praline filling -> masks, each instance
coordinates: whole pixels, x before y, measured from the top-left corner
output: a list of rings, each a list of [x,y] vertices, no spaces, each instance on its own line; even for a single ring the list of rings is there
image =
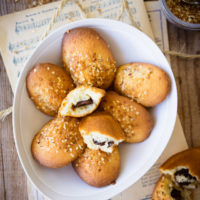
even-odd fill
[[[115,142],[112,141],[108,142],[108,147],[111,147],[114,143]]]
[[[178,190],[174,188],[173,188],[170,194],[171,196],[171,198],[172,196],[174,200],[185,200],[182,198],[181,191]]]
[[[92,98],[91,98],[87,100],[83,100],[76,103],[78,104],[74,105],[73,104],[73,108],[75,108],[87,105],[93,104],[93,102]]]
[[[103,142],[99,142],[93,139],[93,143],[97,145],[104,146],[106,142],[105,141]],[[108,143],[108,147],[113,147],[111,146],[115,143],[112,141],[111,141],[109,142]]]
[[[105,144],[105,142],[99,142],[93,139],[93,143],[97,145],[104,146]]]
[[[196,177],[195,177],[190,174],[188,169],[184,168],[181,169],[175,172],[174,177],[175,177],[175,181],[181,186],[187,186],[197,181]]]

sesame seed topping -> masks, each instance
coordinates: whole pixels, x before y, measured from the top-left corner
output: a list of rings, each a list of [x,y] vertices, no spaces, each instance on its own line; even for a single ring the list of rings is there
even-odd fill
[[[36,72],[37,70],[35,67],[33,71]]]
[[[71,155],[70,153],[71,157],[74,157],[74,154],[71,153]]]
[[[55,71],[50,72],[53,74],[55,74]]]

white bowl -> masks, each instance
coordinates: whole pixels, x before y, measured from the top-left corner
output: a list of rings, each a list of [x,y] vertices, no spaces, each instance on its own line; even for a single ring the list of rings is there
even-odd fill
[[[100,200],[107,199],[121,192],[133,184],[143,176],[147,172],[160,156],[165,148],[171,136],[175,122],[177,110],[177,92],[174,77],[170,67],[165,57],[153,41],[143,33],[133,27],[123,23],[116,21],[104,19],[87,19],[65,25],[51,34],[44,40],[40,44],[26,63],[17,85],[14,99],[13,126],[15,142],[19,158],[26,174],[32,182],[43,194],[52,199],[61,200],[67,199],[74,200]],[[89,186],[80,179],[73,170],[71,165],[58,169],[49,169],[41,166],[32,157],[30,148],[32,139],[36,132],[51,118],[38,111],[28,96],[26,89],[26,84],[25,80],[28,72],[34,64],[42,62],[51,62],[57,64],[61,64],[61,42],[63,35],[66,30],[82,26],[89,27],[97,30],[100,34],[110,45],[118,65],[135,61],[140,62],[145,62],[154,64],[164,69],[170,76],[172,84],[172,88],[170,93],[166,100],[151,110],[155,120],[155,125],[149,138],[144,142],[137,144],[120,144],[121,158],[121,172],[116,184],[101,188],[96,188]]]

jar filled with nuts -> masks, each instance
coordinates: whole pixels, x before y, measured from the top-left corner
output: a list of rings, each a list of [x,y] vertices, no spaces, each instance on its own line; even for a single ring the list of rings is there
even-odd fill
[[[169,21],[177,26],[185,29],[194,30],[200,30],[200,5],[198,4],[194,5],[186,3],[182,0],[160,0],[160,2],[161,8],[166,17]]]

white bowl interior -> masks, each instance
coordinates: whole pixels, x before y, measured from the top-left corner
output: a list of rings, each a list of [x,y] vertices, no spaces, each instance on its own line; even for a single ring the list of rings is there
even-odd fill
[[[109,198],[122,191],[134,183],[146,173],[148,169],[152,166],[161,154],[167,144],[173,130],[176,117],[177,105],[177,94],[176,87],[173,75],[167,60],[157,46],[145,35],[136,29],[128,25],[116,21],[101,19],[88,19],[69,24],[53,33],[42,42],[32,55],[26,64],[19,81],[15,95],[13,121],[14,134],[17,150],[23,167],[26,173],[33,183],[47,196],[53,199],[97,199],[104,199]],[[154,116],[155,124],[154,128],[149,138],[144,142],[137,144],[120,144],[121,158],[121,172],[116,184],[101,188],[96,188],[89,186],[80,179],[73,170],[71,165],[58,169],[50,169],[40,166],[32,157],[30,149],[32,139],[36,132],[51,118],[38,111],[27,95],[25,80],[27,73],[34,64],[42,62],[51,62],[57,64],[61,64],[61,42],[64,32],[69,29],[81,26],[85,26],[93,28],[109,43],[118,65],[135,61],[152,63],[162,68],[168,73],[171,78],[172,84],[172,89],[170,94],[165,101],[151,110],[152,115]]]

